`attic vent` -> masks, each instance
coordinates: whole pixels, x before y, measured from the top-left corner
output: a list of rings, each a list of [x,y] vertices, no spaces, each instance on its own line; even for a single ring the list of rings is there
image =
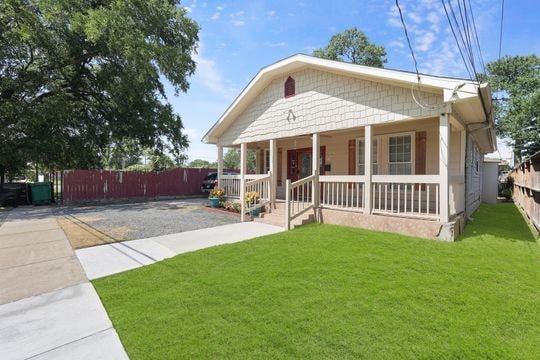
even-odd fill
[[[286,81],[285,83],[284,90],[285,98],[294,96],[295,94],[295,80],[291,77],[289,76]]]

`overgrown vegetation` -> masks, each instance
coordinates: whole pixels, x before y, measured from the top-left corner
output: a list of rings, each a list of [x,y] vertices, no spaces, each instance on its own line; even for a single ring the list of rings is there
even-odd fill
[[[540,338],[540,249],[514,204],[482,205],[458,242],[446,243],[386,233],[328,225],[313,225],[232,245],[221,246],[183,255],[143,268],[94,281],[95,286],[131,359],[196,358],[313,358],[426,359],[449,358],[464,359],[509,358],[532,359],[536,357]]]

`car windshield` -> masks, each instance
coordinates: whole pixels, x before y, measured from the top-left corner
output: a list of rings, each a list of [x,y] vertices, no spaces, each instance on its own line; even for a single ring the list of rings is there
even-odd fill
[[[216,173],[212,173],[208,175],[207,175],[204,180],[215,180],[217,176],[217,174]]]

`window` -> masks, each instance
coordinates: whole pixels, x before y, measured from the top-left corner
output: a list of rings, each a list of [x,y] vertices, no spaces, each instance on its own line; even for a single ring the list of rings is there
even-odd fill
[[[267,174],[270,170],[270,153],[269,149],[265,149],[264,152],[264,172],[262,173]]]
[[[389,173],[392,175],[407,175],[412,174],[412,134],[408,134],[404,135],[389,136]]]
[[[295,94],[295,80],[291,77],[289,76],[285,82],[284,91],[285,98],[294,96]]]
[[[357,138],[357,169],[356,173],[359,175],[365,175],[365,143],[364,138]],[[377,176],[378,172],[378,138],[373,136],[372,141],[372,160],[373,158],[372,167],[372,174]]]

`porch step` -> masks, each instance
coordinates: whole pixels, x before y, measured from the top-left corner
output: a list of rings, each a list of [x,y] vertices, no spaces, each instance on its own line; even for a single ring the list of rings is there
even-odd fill
[[[265,212],[260,214],[260,216],[253,219],[254,221],[268,224],[282,227],[286,227],[285,214],[285,203],[281,202],[278,202],[275,209],[271,209],[271,212]],[[308,212],[296,218],[291,222],[291,228],[295,228],[304,225],[315,222],[315,218],[313,213]]]

